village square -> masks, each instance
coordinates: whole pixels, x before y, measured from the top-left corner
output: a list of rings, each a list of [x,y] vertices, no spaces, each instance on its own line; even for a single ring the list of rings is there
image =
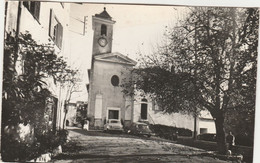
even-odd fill
[[[240,162],[253,163],[255,120],[256,86],[259,13],[258,8],[198,7],[148,5],[109,4],[27,1],[6,1],[5,4],[2,106],[1,127],[1,160],[8,162],[169,162],[206,162],[211,163]]]

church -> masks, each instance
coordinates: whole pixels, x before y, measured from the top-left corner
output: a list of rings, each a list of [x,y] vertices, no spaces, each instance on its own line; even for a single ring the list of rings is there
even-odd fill
[[[88,72],[89,76],[89,80],[88,91],[89,95],[88,104],[88,111],[87,115],[90,122],[90,128],[95,129],[102,129],[108,119],[117,119],[121,121],[124,126],[129,126],[133,122],[137,122],[139,121],[151,124],[159,124],[183,128],[189,129],[194,132],[194,126],[198,126],[195,130],[199,133],[215,133],[215,128],[213,120],[211,116],[197,117],[196,121],[193,116],[179,113],[169,114],[163,114],[154,101],[148,98],[141,97],[138,93],[134,96],[128,96],[122,92],[123,88],[119,87],[123,82],[131,77],[131,71],[137,63],[128,57],[118,52],[112,52],[113,31],[113,27],[116,22],[112,18],[104,8],[103,13],[92,15],[92,28],[94,32],[93,40],[92,63],[91,68]]]
[[[89,93],[88,116],[90,119],[90,127],[93,127],[97,129],[102,128],[106,120],[111,119],[117,119],[122,121],[126,125],[130,125],[132,121],[133,117],[133,98],[126,96],[122,91],[120,85],[123,80],[129,76],[131,71],[136,64],[136,62],[128,57],[120,53],[116,52],[112,52],[113,30],[113,26],[115,22],[106,10],[105,7],[103,12],[99,14],[95,14],[92,18],[92,25],[94,32],[93,42],[92,63],[91,68],[89,71]]]

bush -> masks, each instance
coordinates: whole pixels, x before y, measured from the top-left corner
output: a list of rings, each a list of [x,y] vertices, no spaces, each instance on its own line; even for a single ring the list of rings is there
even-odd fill
[[[188,129],[173,127],[174,126],[169,126],[157,124],[153,125],[151,123],[150,128],[156,135],[157,135],[162,138],[168,139],[171,140],[176,140],[178,135],[181,136],[192,136],[192,131]]]
[[[66,131],[61,131],[55,134],[51,131],[53,126],[51,125],[45,125],[54,118],[53,115],[50,111],[52,110],[46,99],[52,97],[52,93],[47,87],[46,79],[51,77],[56,85],[58,81],[61,84],[72,81],[68,78],[78,72],[70,69],[64,59],[56,54],[54,50],[54,47],[49,44],[38,44],[32,37],[30,33],[26,32],[25,34],[21,34],[16,38],[9,36],[8,35],[4,45],[3,79],[2,102],[2,147],[2,157],[4,161],[25,161],[29,159],[52,149],[56,146],[65,141]],[[35,140],[29,143],[19,138],[19,131],[15,129],[18,124],[23,124],[25,125],[30,124],[33,128],[35,136],[29,136]],[[17,56],[21,56],[23,65],[23,73],[21,74],[16,72],[16,68],[14,68],[15,62],[19,60]],[[7,128],[10,132],[8,133],[3,130]],[[52,123],[56,123],[53,120]]]
[[[252,148],[254,141],[253,136],[249,137],[251,136],[238,135],[236,136],[235,137],[235,144],[238,145],[247,146],[251,146]]]
[[[68,133],[68,131],[66,130],[60,130],[55,134],[52,132],[44,133],[46,134],[36,136],[35,141],[31,144],[26,143],[22,141],[20,141],[12,137],[8,136],[4,134],[2,136],[2,157],[3,161],[13,162],[14,161],[24,162],[30,160],[39,156],[42,154],[49,152],[52,152],[54,148],[58,147],[59,145],[63,145],[66,141]]]

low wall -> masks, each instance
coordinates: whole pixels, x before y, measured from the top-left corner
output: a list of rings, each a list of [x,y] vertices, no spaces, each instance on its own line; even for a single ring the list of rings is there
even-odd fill
[[[199,140],[194,140],[193,138],[189,137],[178,137],[177,143],[193,147],[200,148],[198,149],[203,149],[209,151],[216,151],[217,149],[217,143],[215,142]],[[234,146],[233,153],[238,154],[242,154],[244,158],[244,161],[248,162],[252,162],[253,156],[253,147],[242,146],[236,145],[238,146]]]

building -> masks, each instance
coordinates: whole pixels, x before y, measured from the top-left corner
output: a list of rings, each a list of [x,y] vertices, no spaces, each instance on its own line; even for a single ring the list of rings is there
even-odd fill
[[[215,124],[209,116],[207,120],[201,117],[196,117],[196,121],[192,115],[178,113],[168,114],[164,114],[158,107],[155,102],[148,98],[145,98],[137,94],[136,96],[128,96],[123,93],[120,85],[126,80],[130,80],[131,76],[131,71],[136,64],[136,62],[121,53],[116,52],[112,52],[113,26],[116,23],[104,8],[104,11],[99,14],[95,14],[92,18],[92,25],[94,32],[93,42],[92,63],[91,69],[89,71],[89,85],[87,86],[89,94],[88,118],[90,119],[90,127],[98,129],[102,129],[108,119],[119,119],[125,126],[129,126],[133,122],[143,122],[153,124],[159,124],[189,129],[194,132],[194,125],[196,122],[196,129],[197,133],[212,132],[216,131],[207,128]]]
[[[9,41],[9,38],[13,37],[17,37],[20,33],[24,33],[29,32],[34,40],[39,44],[46,44],[48,43],[53,44],[56,53],[60,56],[68,56],[70,46],[69,39],[69,28],[68,30],[69,23],[70,5],[69,3],[51,2],[29,1],[5,1],[5,41]],[[55,84],[52,78],[48,78],[44,81],[47,83],[47,88],[52,92],[52,97],[46,98],[46,106],[50,111],[50,119],[52,120],[54,129],[63,127],[64,108],[66,88],[61,89],[59,85]],[[24,73],[24,69],[23,67],[25,59],[21,56],[20,56],[18,51],[18,57],[14,64],[15,69],[17,73],[16,75],[20,75]]]
[[[115,22],[107,12],[105,7],[103,12],[92,17],[93,27],[94,32],[93,45],[93,56],[91,70],[89,70],[89,77],[90,81],[89,86],[89,99],[88,116],[91,120],[90,121],[90,127],[102,128],[106,120],[111,119],[115,119],[122,120],[126,124],[130,124],[132,119],[133,105],[133,99],[124,95],[120,86],[122,80],[126,78],[129,74],[136,62],[124,55],[120,53],[116,52],[112,52],[113,28]]]
[[[66,106],[66,126],[81,126],[81,123],[82,119],[86,119],[87,111],[88,104],[86,102],[80,101],[75,102],[77,103],[68,103]]]

